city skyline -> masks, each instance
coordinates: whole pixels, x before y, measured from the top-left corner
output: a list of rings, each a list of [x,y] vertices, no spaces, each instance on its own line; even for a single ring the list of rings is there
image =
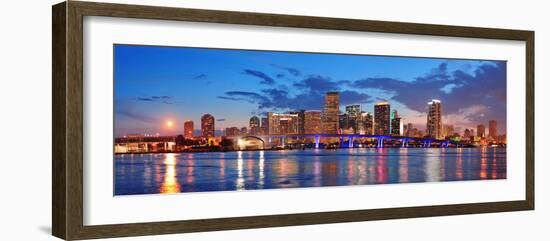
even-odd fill
[[[249,127],[250,117],[257,116],[261,120],[268,112],[285,113],[302,110],[326,111],[326,92],[336,92],[340,93],[338,106],[332,107],[331,111],[338,113],[349,106],[356,105],[373,115],[376,103],[386,101],[391,103],[391,111],[398,110],[405,123],[396,122],[398,126],[405,126],[410,123],[422,130],[426,128],[427,101],[438,98],[444,102],[442,123],[463,130],[476,128],[479,124],[487,125],[491,119],[497,121],[496,130],[499,134],[505,134],[506,84],[505,62],[497,61],[453,60],[399,57],[365,56],[257,51],[115,45],[115,137],[131,134],[151,134],[172,135],[184,133],[184,122],[190,120],[194,122],[194,127],[200,127],[202,115],[212,114],[216,132],[232,127]],[[440,89],[428,88],[435,95],[421,96],[426,90],[415,90],[417,85],[424,89],[429,83]],[[353,65],[364,65],[365,71],[358,71]],[[471,101],[480,98],[480,93],[487,94],[477,103]],[[297,63],[301,60],[318,60],[314,62]],[[323,67],[330,63],[334,71]],[[424,103],[422,108],[418,103]]]

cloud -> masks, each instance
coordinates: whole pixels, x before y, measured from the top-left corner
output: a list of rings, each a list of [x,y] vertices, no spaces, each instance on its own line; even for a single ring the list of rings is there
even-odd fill
[[[327,77],[316,75],[312,75],[293,83],[295,93],[291,94],[286,86],[281,85],[276,87],[262,89],[258,92],[253,92],[233,91],[225,92],[225,96],[218,96],[218,98],[236,101],[242,101],[257,104],[258,112],[262,112],[266,110],[279,110],[284,111],[289,110],[312,109],[322,109],[326,92],[333,91],[340,91],[340,104],[365,103],[372,97],[367,94],[351,90],[346,90],[342,91],[339,83],[333,81]]]
[[[338,82],[334,82],[328,77],[317,75],[311,75],[306,78],[294,83],[293,86],[307,92],[314,93],[323,93],[330,91],[336,91],[340,89]]]
[[[489,110],[489,108],[483,105],[473,105],[468,107],[459,109],[457,113],[447,114],[442,117],[446,124],[450,124],[456,126],[464,127],[469,128],[474,128],[480,122],[477,120],[484,118]]]
[[[162,96],[153,96],[141,97],[137,97],[136,100],[141,101],[150,102],[154,102],[166,104],[173,104],[173,97],[164,95]]]
[[[467,107],[483,105],[487,107],[485,111],[484,115],[470,116],[467,119],[478,123],[486,122],[490,119],[496,119],[505,120],[506,112],[506,66],[505,62],[495,62],[481,64],[474,70],[470,74],[462,70],[449,71],[445,63],[438,66],[423,76],[418,77],[411,81],[406,81],[390,78],[368,78],[357,80],[351,83],[350,86],[361,89],[378,89],[389,91],[394,95],[390,98],[403,104],[408,108],[420,112],[426,113],[427,102],[431,99],[438,99],[442,101],[442,110],[444,114],[449,115],[455,114],[460,115]]]
[[[217,122],[222,122],[227,120],[223,118],[221,119],[216,119]]]
[[[159,119],[153,116],[147,114],[147,112],[143,112],[135,109],[132,104],[131,104],[127,102],[118,102],[117,106],[116,107],[116,114],[119,115],[127,117],[141,122],[148,123],[158,123]],[[115,119],[117,119],[116,116]]]
[[[200,80],[198,79],[203,79],[207,78],[207,75],[205,74],[196,74],[198,75],[194,75],[193,78],[193,79]]]
[[[273,64],[274,65],[271,65],[275,67],[286,71],[290,74],[295,77],[301,76],[301,71],[295,68],[287,67],[279,65]]]
[[[256,70],[246,69],[243,71],[243,75],[244,74],[259,78],[261,79],[260,83],[268,85],[272,85],[275,84],[275,80],[264,73]]]

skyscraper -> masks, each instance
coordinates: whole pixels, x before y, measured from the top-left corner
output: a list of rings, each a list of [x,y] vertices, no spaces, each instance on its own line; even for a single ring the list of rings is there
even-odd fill
[[[398,114],[397,110],[394,110],[392,114],[393,118],[391,120],[391,134],[395,136],[402,136],[403,134],[403,122],[401,118]]]
[[[362,111],[361,116],[363,127],[362,134],[368,135],[372,135],[373,134],[374,122],[372,114],[368,112],[363,112]],[[361,129],[360,132],[361,134]]]
[[[322,132],[321,125],[321,111],[318,111],[312,110],[310,111],[305,111],[304,116],[304,134],[318,134]]]
[[[305,129],[304,124],[304,118],[305,110],[302,110],[294,112],[289,112],[289,114],[297,114],[298,116],[297,122],[298,130],[298,134],[304,134]]]
[[[489,137],[493,139],[494,140],[496,140],[498,136],[497,125],[497,121],[495,120],[490,120],[489,123]]]
[[[269,133],[267,133],[271,135],[286,134],[298,134],[298,114],[282,114],[278,113],[268,112],[268,119]]]
[[[240,131],[239,128],[235,127],[229,127],[225,129],[225,135],[228,136],[236,136],[240,135]]]
[[[463,138],[469,140],[472,135],[473,137],[473,129],[471,130],[467,128],[466,128],[463,135]]]
[[[441,114],[442,116],[441,109],[441,102],[438,100],[433,99],[432,101],[428,102],[427,128],[427,135],[432,138],[441,139],[442,135],[442,123]]]
[[[374,105],[374,134],[377,135],[390,135],[390,104],[387,102],[380,102]]]
[[[479,124],[477,127],[477,137],[485,137],[485,126],[483,124]]]
[[[264,135],[268,135],[269,133],[269,121],[267,117],[262,117],[261,120],[261,134]]]
[[[260,119],[256,116],[254,116],[250,118],[249,123],[250,134],[253,135],[258,135],[260,132]]]
[[[348,117],[347,113],[339,113],[338,117],[338,121],[339,131],[347,131],[349,129],[348,122]]]
[[[349,105],[345,107],[347,118],[347,128],[351,128],[353,129],[353,133],[359,133],[359,127],[362,121],[361,120],[361,106],[359,105]]]
[[[408,123],[407,126],[406,131],[407,129],[406,134],[406,136],[411,137],[415,136],[412,134],[414,134],[413,131],[413,125],[412,123]]]
[[[326,134],[337,134],[339,127],[339,92],[327,92],[325,98],[324,106],[323,121],[323,132]]]
[[[210,138],[215,136],[215,121],[214,117],[210,114],[206,114],[201,117],[201,130],[202,136],[206,138]]]
[[[443,125],[443,130],[442,137],[449,137],[453,136],[454,132],[454,126],[452,125]]]
[[[187,138],[193,138],[194,136],[194,122],[192,120],[188,120],[184,122],[184,137]]]

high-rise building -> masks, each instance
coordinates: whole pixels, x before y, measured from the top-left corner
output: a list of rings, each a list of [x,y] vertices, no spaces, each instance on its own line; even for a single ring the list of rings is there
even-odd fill
[[[322,118],[321,120],[322,115],[321,111],[318,111],[312,110],[310,111],[305,111],[304,116],[304,134],[318,134],[322,132],[321,124],[322,122]]]
[[[497,140],[498,135],[497,126],[497,121],[495,120],[490,120],[489,123],[489,137],[493,139],[493,140]]]
[[[477,127],[477,137],[485,137],[485,126],[483,124],[479,124]]]
[[[361,115],[363,130],[360,130],[360,134],[371,135],[373,134],[374,124],[374,122],[372,114],[368,112],[362,112]]]
[[[241,135],[245,135],[248,134],[248,130],[247,127],[241,127],[240,132]]]
[[[391,134],[395,136],[402,136],[403,134],[403,123],[402,119],[398,114],[397,110],[394,110],[392,114],[393,117],[391,119]]]
[[[390,104],[387,102],[380,102],[374,105],[374,134],[377,135],[390,135]]]
[[[347,129],[352,128],[352,132],[355,133],[359,133],[359,130],[362,123],[361,116],[361,106],[359,105],[348,105],[345,107],[347,118]]]
[[[304,123],[304,118],[305,110],[302,110],[294,112],[289,112],[289,114],[297,114],[298,116],[297,124],[298,126],[298,134],[304,134],[305,130]]]
[[[261,134],[264,135],[268,135],[269,133],[269,121],[267,117],[262,117],[261,120]]]
[[[229,127],[225,129],[225,135],[228,136],[239,136],[240,134],[240,132],[239,128],[235,127]]]
[[[296,134],[298,134],[298,114],[282,114],[278,113],[268,112],[268,123],[269,129],[268,134],[273,135]]]
[[[474,131],[473,129],[469,129],[467,127],[464,131],[463,138],[469,140],[473,135],[474,137]]]
[[[194,136],[194,122],[192,120],[188,120],[184,122],[184,137],[187,138],[193,138]]]
[[[449,137],[453,136],[454,132],[454,126],[452,125],[443,125],[443,130],[442,137]]]
[[[412,130],[413,132],[413,125],[412,123],[408,123],[407,126],[406,131],[407,129],[406,134],[406,136],[410,137],[414,137]]]
[[[260,118],[256,117],[258,116],[254,116],[250,118],[249,123],[250,134],[252,135],[256,135],[260,134]]]
[[[215,136],[215,121],[214,117],[210,114],[206,114],[201,117],[201,132],[203,137],[207,138],[211,138]]]
[[[441,114],[442,116],[441,107],[441,102],[438,100],[433,99],[435,100],[428,102],[427,128],[426,130],[427,132],[427,136],[438,139],[441,139],[442,135],[442,123]]]
[[[339,131],[348,131],[346,130],[350,128],[348,125],[348,117],[347,113],[339,113],[338,117],[338,121]]]
[[[325,96],[324,108],[323,119],[323,132],[326,134],[337,134],[339,129],[339,92],[327,92]]]

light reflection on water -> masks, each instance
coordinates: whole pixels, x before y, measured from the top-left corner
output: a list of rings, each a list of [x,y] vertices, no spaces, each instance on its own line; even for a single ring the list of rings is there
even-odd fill
[[[502,148],[388,148],[382,149],[299,150],[269,151],[242,151],[236,152],[163,154],[115,155],[115,195],[191,192],[241,190],[308,187],[358,185],[375,184],[428,182],[491,179],[506,179],[506,150]]]

